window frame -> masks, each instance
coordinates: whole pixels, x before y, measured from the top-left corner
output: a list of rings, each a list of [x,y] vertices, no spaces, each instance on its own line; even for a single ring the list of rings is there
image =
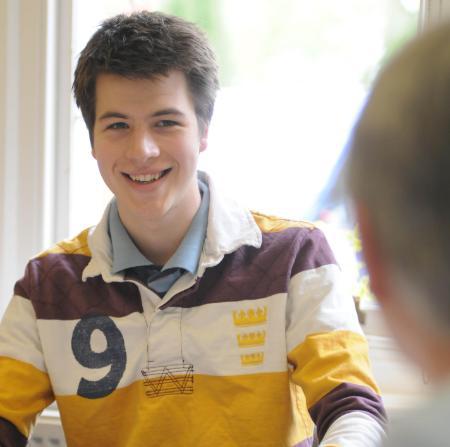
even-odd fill
[[[70,110],[71,98],[70,85],[72,66],[70,59],[71,49],[71,0],[1,0],[0,7],[2,25],[0,31],[0,62],[3,68],[0,80],[0,136],[1,140],[0,169],[0,317],[9,300],[14,281],[21,276],[27,260],[66,233],[67,226],[69,162],[70,122]]]

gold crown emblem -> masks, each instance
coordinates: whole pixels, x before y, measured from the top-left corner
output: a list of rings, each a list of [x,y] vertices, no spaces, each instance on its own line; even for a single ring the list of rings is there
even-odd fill
[[[235,326],[247,326],[263,324],[267,321],[267,306],[264,306],[262,309],[258,307],[257,309],[250,309],[246,311],[243,310],[239,311],[233,311],[233,318]]]
[[[238,346],[241,347],[250,347],[254,346],[263,345],[265,344],[266,332],[267,331],[257,331],[259,332],[255,332],[239,334],[238,333],[237,338]]]
[[[262,364],[264,360],[264,353],[262,352],[257,352],[259,353],[245,354],[241,355],[241,365],[244,366],[252,366]]]

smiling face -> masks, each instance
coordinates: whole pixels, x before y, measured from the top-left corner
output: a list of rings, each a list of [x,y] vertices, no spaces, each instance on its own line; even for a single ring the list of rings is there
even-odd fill
[[[129,79],[115,74],[101,74],[96,80],[96,112],[92,153],[98,163],[100,172],[105,182],[116,197],[120,215],[124,225],[138,221],[152,222],[154,227],[159,225],[164,226],[177,221],[184,222],[192,218],[200,202],[200,197],[196,173],[199,153],[207,147],[207,129],[200,134],[197,118],[184,74],[173,70],[168,75],[149,79]]]

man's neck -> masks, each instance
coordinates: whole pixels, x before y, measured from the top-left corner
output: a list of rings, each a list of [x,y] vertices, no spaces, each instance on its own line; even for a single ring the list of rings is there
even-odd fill
[[[201,199],[200,192],[197,198],[196,196],[190,206],[176,212],[171,212],[158,219],[150,219],[146,221],[142,219],[128,219],[123,219],[119,208],[119,214],[123,224],[133,241],[142,254],[153,263],[157,265],[164,265],[171,257],[175,253],[185,236],[200,205]]]

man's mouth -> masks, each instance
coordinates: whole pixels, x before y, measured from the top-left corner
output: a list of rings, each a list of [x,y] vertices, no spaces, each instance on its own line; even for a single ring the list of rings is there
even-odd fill
[[[141,184],[147,184],[152,183],[158,180],[168,174],[171,170],[171,168],[162,171],[156,174],[149,174],[139,175],[125,174],[126,176],[134,182]]]

